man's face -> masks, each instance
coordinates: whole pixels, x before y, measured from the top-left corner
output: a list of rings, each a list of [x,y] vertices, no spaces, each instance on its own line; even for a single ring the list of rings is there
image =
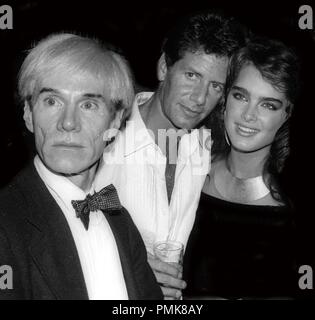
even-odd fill
[[[112,114],[109,103],[104,94],[104,85],[92,76],[83,76],[79,74],[70,75],[65,72],[56,72],[49,75],[41,82],[38,95],[32,109],[26,104],[24,117],[27,126],[30,131],[34,133],[37,151],[44,163],[51,171],[61,174],[77,174],[85,171],[98,161],[102,154],[104,147],[103,134],[112,124]]]
[[[196,53],[186,52],[182,59],[178,60],[175,64],[167,69],[163,55],[160,61],[159,68],[159,80],[163,81],[160,98],[162,110],[164,114],[173,125],[178,128],[189,129],[195,128],[203,119],[207,117],[217,104],[222,95],[226,79],[228,61],[228,57],[219,58],[212,54],[206,54],[201,51]]]

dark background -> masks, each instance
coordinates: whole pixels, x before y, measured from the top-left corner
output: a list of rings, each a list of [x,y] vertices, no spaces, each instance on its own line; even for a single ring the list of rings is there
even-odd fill
[[[32,137],[26,130],[23,122],[21,108],[16,95],[16,79],[18,70],[27,50],[31,44],[52,32],[65,31],[74,31],[90,36],[96,36],[120,47],[132,66],[138,86],[153,90],[157,84],[156,77],[156,63],[159,56],[161,43],[165,33],[179,17],[190,12],[213,8],[219,8],[239,18],[239,20],[251,28],[254,32],[280,39],[296,49],[302,60],[302,93],[295,107],[291,123],[291,153],[282,177],[286,191],[296,205],[299,245],[298,249],[301,257],[300,264],[310,264],[315,255],[315,218],[313,206],[315,177],[313,155],[315,122],[314,113],[314,98],[315,90],[313,78],[315,74],[315,31],[300,30],[298,26],[299,14],[299,6],[312,3],[301,1],[287,3],[275,1],[230,2],[224,1],[192,1],[188,3],[182,2],[148,2],[95,1],[87,0],[82,3],[71,1],[40,1],[25,0],[21,1],[0,1],[0,5],[5,4],[11,5],[13,10],[13,30],[0,30],[0,84],[1,103],[0,108],[0,171],[0,187],[6,184],[23,166],[32,156]]]

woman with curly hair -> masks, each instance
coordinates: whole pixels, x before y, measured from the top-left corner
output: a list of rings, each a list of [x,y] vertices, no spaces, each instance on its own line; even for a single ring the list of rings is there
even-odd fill
[[[299,82],[299,64],[296,55],[281,42],[269,39],[258,38],[250,40],[246,46],[238,51],[232,58],[228,73],[225,91],[225,101],[214,110],[207,125],[211,129],[213,142],[212,151],[213,158],[212,167],[204,186],[194,226],[187,245],[184,264],[184,276],[188,286],[185,295],[205,295],[238,298],[246,297],[257,298],[292,296],[296,283],[294,266],[293,243],[293,231],[294,227],[291,204],[280,188],[277,177],[283,168],[285,160],[289,153],[289,121],[298,92]]]

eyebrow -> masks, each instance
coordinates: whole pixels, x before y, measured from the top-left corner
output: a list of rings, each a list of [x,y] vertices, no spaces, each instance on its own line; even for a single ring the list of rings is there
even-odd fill
[[[106,103],[106,100],[104,96],[100,94],[90,93],[86,93],[82,95],[84,96],[82,97],[88,98],[99,99]],[[61,93],[59,90],[51,88],[44,87],[40,90],[39,94],[46,93],[46,92],[58,94],[62,94]]]
[[[95,99],[99,99],[103,101],[105,104],[106,102],[106,100],[104,96],[100,94],[89,93],[85,93],[84,95],[83,93],[83,97]]]
[[[224,87],[225,87],[225,83],[223,82],[218,81],[214,80],[210,82],[215,83],[223,86]]]
[[[202,73],[201,73],[196,69],[192,66],[190,66],[186,69],[190,72],[192,72],[196,74],[200,77],[202,77]],[[211,80],[212,83],[221,84],[219,85],[225,86],[225,82],[223,82],[216,80]]]
[[[282,107],[283,103],[280,99],[278,99],[270,97],[260,97],[260,100],[268,101],[273,102],[279,103]],[[232,86],[232,90],[237,90],[247,95],[250,95],[248,90],[244,88],[237,86]]]
[[[39,94],[45,93],[45,92],[60,93],[58,90],[50,88],[43,87],[40,91]]]

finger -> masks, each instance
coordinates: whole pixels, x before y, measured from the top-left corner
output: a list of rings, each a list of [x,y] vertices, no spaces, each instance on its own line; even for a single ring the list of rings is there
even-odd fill
[[[167,274],[176,278],[177,278],[180,276],[178,275],[182,273],[182,266],[178,264],[171,264],[167,263],[155,258],[148,257],[148,261],[150,265],[153,270],[158,272]]]
[[[157,282],[168,287],[169,287],[181,290],[185,288],[186,288],[186,282],[180,279],[176,278],[173,277],[167,274],[162,273],[158,272],[155,272],[155,277],[156,275]]]
[[[165,300],[173,300],[178,299],[182,296],[182,292],[179,290],[162,286],[161,287],[164,297]]]
[[[151,258],[155,258],[155,256],[148,251],[147,250],[147,255],[148,259]]]
[[[166,267],[164,264],[173,266],[174,267],[180,272],[183,272],[183,268],[182,264],[173,262],[164,262],[164,261],[160,259],[148,252],[147,254],[148,260],[152,262],[152,263],[156,263],[156,264],[161,266],[161,268]]]

